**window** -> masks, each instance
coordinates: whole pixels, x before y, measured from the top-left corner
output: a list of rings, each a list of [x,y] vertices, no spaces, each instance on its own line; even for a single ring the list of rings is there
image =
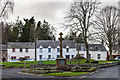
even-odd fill
[[[51,55],[48,55],[48,59],[51,59]]]
[[[57,48],[57,53],[60,52],[60,48]]]
[[[39,55],[39,59],[41,60],[42,59],[42,55]]]
[[[15,48],[14,49],[13,47],[12,52],[15,52]]]
[[[81,51],[84,51],[84,47],[82,45],[81,47]]]
[[[30,56],[25,56],[25,59],[30,59]]]
[[[16,56],[11,56],[11,60],[16,60]]]
[[[59,55],[57,55],[57,58],[59,58]]]
[[[82,57],[84,57],[84,54],[81,54]]]
[[[93,48],[94,47],[90,47],[91,51]]]
[[[5,51],[1,51],[3,52],[3,56],[4,55],[7,53]]]
[[[70,55],[66,55],[66,59],[70,59]]]
[[[28,52],[28,48],[26,48],[26,52]]]
[[[89,54],[89,59],[91,59],[91,54]]]
[[[71,55],[73,60],[74,56],[74,55]]]
[[[96,47],[96,52],[98,49],[98,47]]]
[[[66,52],[69,53],[69,48],[66,48]]]
[[[97,58],[100,59],[101,57],[101,55],[99,54],[97,54]]]
[[[22,52],[22,48],[20,48],[20,52]]]
[[[42,48],[40,48],[40,53],[42,53]]]
[[[51,48],[48,48],[48,53],[51,53]]]

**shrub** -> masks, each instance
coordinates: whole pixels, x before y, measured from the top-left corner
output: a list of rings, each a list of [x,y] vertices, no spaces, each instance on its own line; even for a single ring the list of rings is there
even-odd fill
[[[92,68],[94,67],[90,68],[87,68],[75,69],[70,70],[73,72],[89,72],[96,71],[96,68]]]
[[[31,72],[31,73],[38,74],[45,74],[47,72],[44,70],[34,70],[32,71]]]
[[[92,72],[96,71],[96,68],[92,68],[88,70],[88,72]]]
[[[21,72],[30,73],[36,74],[40,74],[53,73],[62,73],[64,71],[62,70],[43,70],[31,69],[25,69],[21,70]]]

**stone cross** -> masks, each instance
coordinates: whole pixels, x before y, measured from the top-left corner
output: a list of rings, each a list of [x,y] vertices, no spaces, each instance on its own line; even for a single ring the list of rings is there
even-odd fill
[[[61,31],[59,35],[60,35],[60,38],[58,38],[60,42],[60,57],[58,58],[63,58],[62,51],[62,40],[63,42],[64,38],[62,38],[63,33]]]

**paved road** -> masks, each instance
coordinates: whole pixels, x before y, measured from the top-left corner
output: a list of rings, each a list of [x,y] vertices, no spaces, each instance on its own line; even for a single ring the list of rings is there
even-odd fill
[[[40,79],[41,77],[41,80],[68,80],[68,79],[67,78],[61,79],[63,78],[53,77],[49,77],[37,75],[32,75],[28,74],[30,75],[26,74],[23,74],[17,73],[21,71],[21,69],[3,69],[2,72],[2,77],[5,78],[30,78],[28,79],[33,78],[39,78]],[[99,71],[98,72],[87,76],[81,79],[88,78],[118,78],[118,74],[120,70],[120,68],[117,67],[120,67],[120,66],[112,66],[112,67],[101,69],[103,70]],[[74,78],[76,78],[74,80],[77,80],[82,78],[78,76],[77,77],[70,77],[70,79],[69,80],[72,80]],[[120,75],[119,76],[120,78]],[[47,78],[49,79],[46,79]]]
[[[120,73],[120,65],[118,66],[113,66],[108,68],[104,68],[99,71],[96,73],[94,73],[84,78],[119,78],[120,76],[120,75],[117,74]]]

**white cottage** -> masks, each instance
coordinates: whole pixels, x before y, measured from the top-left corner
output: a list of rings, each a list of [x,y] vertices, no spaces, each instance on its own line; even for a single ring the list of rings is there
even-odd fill
[[[54,60],[59,57],[60,51],[60,43],[59,41],[47,40],[40,40],[38,41],[37,42],[37,47],[36,45],[37,49],[37,61],[42,60]],[[91,59],[100,60],[106,60],[107,56],[107,52],[105,48],[102,44],[89,44],[89,50],[90,48],[89,55]],[[62,43],[63,47],[62,45],[63,49],[63,57],[69,59],[71,59],[75,57],[77,53],[77,45],[74,41],[70,40],[64,40]],[[86,52],[85,45],[83,43],[79,43],[79,52],[81,55],[82,56],[86,58]]]
[[[7,51],[8,55],[7,53],[8,60],[6,61],[10,62],[19,61],[21,57],[22,58],[33,59],[34,61],[35,57],[35,43],[33,42],[8,42],[8,46]]]
[[[60,43],[59,41],[45,40],[40,40],[38,41],[37,42],[37,61],[42,60],[49,60],[47,59],[52,60],[54,60],[59,57],[60,51],[60,45],[59,47]],[[63,57],[64,57],[68,59],[72,58],[76,55],[73,54],[76,52],[75,43],[72,41],[63,41]]]
[[[107,51],[105,47],[101,44],[89,44],[89,56],[91,59],[100,60],[106,60],[107,56]],[[81,55],[82,56],[86,58],[86,49],[84,44],[83,43],[79,43],[79,52]]]

